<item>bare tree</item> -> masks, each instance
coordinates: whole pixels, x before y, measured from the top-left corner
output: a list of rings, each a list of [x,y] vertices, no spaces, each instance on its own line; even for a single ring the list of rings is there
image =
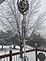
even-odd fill
[[[19,37],[22,36],[22,28],[21,24],[22,26],[22,21],[23,17],[21,13],[19,12],[17,4],[17,0],[6,0],[5,2],[0,5],[0,28],[2,31],[7,33],[7,29],[8,30],[13,32],[13,35],[9,35],[12,36],[10,37],[15,36],[16,32],[19,36]],[[41,6],[40,1],[41,0],[31,0],[29,3],[29,12],[25,19],[26,21],[26,34],[30,35],[30,36],[38,29],[42,29],[39,27],[43,22],[43,20],[45,20],[46,13],[38,14],[40,6]],[[38,15],[37,14],[38,18],[36,19],[34,19],[34,18],[37,13]],[[34,31],[31,30],[32,28],[33,30]],[[32,33],[29,32],[32,31]],[[20,40],[19,41],[20,43]]]

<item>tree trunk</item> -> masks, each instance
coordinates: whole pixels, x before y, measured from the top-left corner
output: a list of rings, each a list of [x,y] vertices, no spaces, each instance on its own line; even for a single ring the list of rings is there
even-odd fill
[[[3,44],[2,46],[2,51],[3,49]]]

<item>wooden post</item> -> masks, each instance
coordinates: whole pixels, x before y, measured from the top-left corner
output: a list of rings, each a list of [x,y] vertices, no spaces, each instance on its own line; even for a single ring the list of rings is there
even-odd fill
[[[10,50],[10,61],[12,61],[12,50]]]

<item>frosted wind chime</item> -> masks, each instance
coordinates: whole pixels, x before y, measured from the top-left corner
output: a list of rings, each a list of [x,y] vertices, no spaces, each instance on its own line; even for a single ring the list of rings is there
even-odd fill
[[[25,42],[26,32],[26,23],[25,19],[29,9],[29,5],[27,0],[18,0],[17,2],[18,8],[20,12],[23,16],[22,25],[22,40],[24,47],[24,56],[26,56],[26,55],[25,52],[26,54],[25,48],[26,50],[25,44],[26,46]],[[26,61],[25,58],[24,61]],[[22,46],[22,45],[21,44],[21,46]]]

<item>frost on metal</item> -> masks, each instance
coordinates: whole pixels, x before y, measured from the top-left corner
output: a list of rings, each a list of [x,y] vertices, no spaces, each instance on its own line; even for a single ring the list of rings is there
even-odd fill
[[[6,0],[0,0],[0,4],[4,2]]]

